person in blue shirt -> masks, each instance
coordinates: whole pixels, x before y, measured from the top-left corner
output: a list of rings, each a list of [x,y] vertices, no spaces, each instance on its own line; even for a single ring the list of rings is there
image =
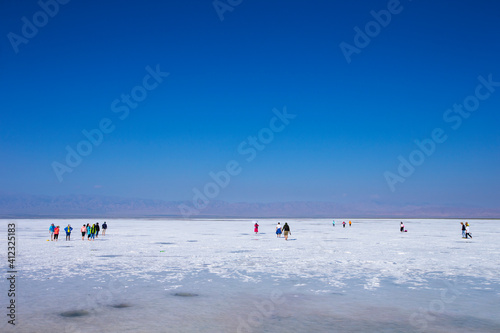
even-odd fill
[[[69,223],[68,226],[64,229],[66,233],[66,241],[69,241],[70,240],[70,236],[71,232],[73,229],[70,225]]]
[[[52,242],[54,239],[54,233],[55,227],[53,223],[52,223],[50,227],[49,226],[49,230],[51,239]]]
[[[86,227],[87,229],[87,238],[90,242],[91,231],[91,228],[89,223],[88,222]]]
[[[105,235],[107,229],[107,225],[105,220],[102,226],[102,236],[106,236]]]

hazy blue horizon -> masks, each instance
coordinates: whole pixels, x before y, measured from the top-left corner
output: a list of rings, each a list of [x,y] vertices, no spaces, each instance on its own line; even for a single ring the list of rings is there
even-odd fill
[[[227,202],[219,200],[212,200],[204,209],[194,210],[185,209],[192,202],[186,201],[167,201],[132,198],[81,195],[73,196],[4,196],[0,195],[0,218],[70,218],[74,217],[107,219],[114,218],[179,218],[186,219],[209,218],[235,218],[239,219],[270,218],[302,218],[306,219],[323,218],[335,219],[340,218],[348,219],[365,218],[373,219],[388,218],[406,219],[410,218],[474,219],[495,218],[500,217],[500,210],[486,210],[479,207],[469,206],[462,207],[431,205],[392,205],[357,203],[344,205],[331,202],[277,202],[263,203]]]

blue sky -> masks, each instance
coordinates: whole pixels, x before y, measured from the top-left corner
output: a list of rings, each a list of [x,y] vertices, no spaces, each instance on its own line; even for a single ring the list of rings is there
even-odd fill
[[[446,110],[474,95],[481,76],[500,83],[499,6],[497,1],[401,1],[395,14],[348,63],[339,45],[344,42],[355,46],[355,26],[365,31],[366,24],[375,20],[370,11],[380,12],[397,3],[388,1],[230,1],[232,10],[224,12],[222,21],[211,1],[73,1],[58,5],[58,12],[39,24],[38,32],[21,43],[12,42],[13,34],[23,39],[23,20],[43,19],[42,8],[36,1],[1,1],[1,52],[0,79],[2,114],[0,125],[0,186],[2,193],[107,195],[172,200],[191,200],[194,188],[203,189],[211,180],[209,173],[222,171],[230,160],[238,161],[242,170],[216,195],[218,200],[256,202],[287,201],[327,201],[347,203],[466,205],[498,208],[500,145],[500,86],[490,93],[456,131],[443,118]],[[448,138],[407,177],[391,189],[384,175],[387,171],[397,176],[400,155],[407,159],[417,147],[413,141],[428,139],[435,128],[442,128]],[[81,131],[97,129],[102,119],[109,119],[114,127],[79,165],[57,177],[53,162],[66,166],[67,145],[73,149],[85,138]],[[296,115],[250,162],[237,150],[240,144],[269,126],[274,110]],[[111,103],[134,90],[140,91],[149,67],[168,73],[123,120],[112,110]]]

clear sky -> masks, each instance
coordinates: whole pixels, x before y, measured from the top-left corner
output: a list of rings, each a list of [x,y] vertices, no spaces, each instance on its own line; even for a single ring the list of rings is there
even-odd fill
[[[191,200],[194,188],[202,189],[213,180],[208,173],[225,170],[229,161],[237,161],[239,168],[216,194],[217,200],[253,202],[290,201],[324,201],[351,203],[466,205],[497,208],[500,185],[500,62],[500,3],[496,1],[372,1],[274,1],[252,0],[190,1],[40,1],[6,1],[0,1],[1,56],[0,187],[1,193],[106,195],[171,200]],[[446,141],[427,145],[427,154],[417,152],[416,140],[429,140],[437,127]],[[70,166],[67,161],[68,149],[86,154]],[[400,167],[400,156],[416,163],[412,172]],[[94,133],[94,145],[83,135],[84,130]],[[453,107],[468,102],[461,112]]]

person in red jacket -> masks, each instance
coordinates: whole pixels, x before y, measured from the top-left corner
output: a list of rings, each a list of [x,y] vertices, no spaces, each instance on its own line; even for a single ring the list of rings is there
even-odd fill
[[[254,230],[255,234],[258,234],[258,228],[259,226],[257,222],[254,224]]]
[[[60,227],[59,226],[55,226],[57,227],[54,230],[54,241],[57,241],[58,240],[58,236],[60,231]]]

